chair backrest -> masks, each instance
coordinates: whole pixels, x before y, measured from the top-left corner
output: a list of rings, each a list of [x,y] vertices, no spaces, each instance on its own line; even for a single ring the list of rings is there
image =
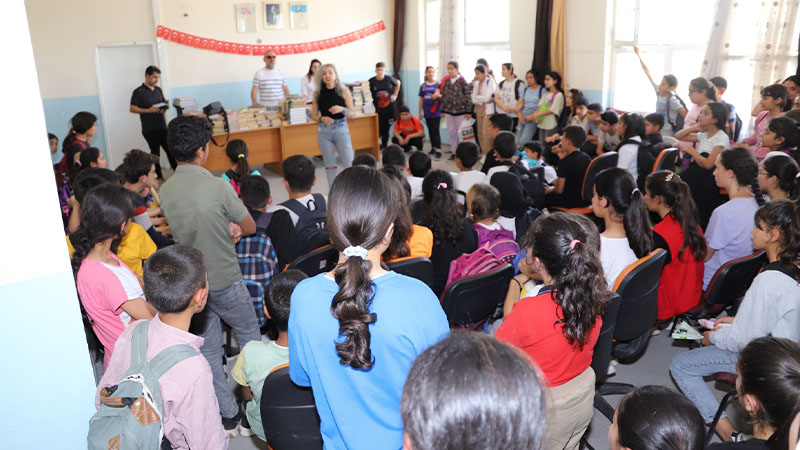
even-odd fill
[[[595,373],[596,377],[596,383],[601,383],[607,376],[608,367],[611,359],[613,339],[620,307],[621,298],[617,293],[612,292],[602,316],[602,324],[599,336],[594,348],[591,366]]]
[[[312,277],[318,274],[331,271],[335,267],[338,260],[338,251],[330,244],[329,244],[312,251],[297,258],[288,265],[287,269],[297,269],[305,273],[308,277]]]
[[[423,257],[415,257],[394,262],[387,264],[388,269],[407,276],[420,280],[433,289],[433,269],[431,261],[427,258]]]
[[[534,175],[538,178],[540,182],[544,183],[546,182],[545,177],[545,170],[544,166],[540,165],[529,169],[530,173]]]
[[[582,185],[582,196],[584,201],[591,202],[593,195],[594,181],[598,173],[605,169],[617,166],[618,156],[618,152],[608,152],[596,157],[592,160],[587,168]]]
[[[506,264],[500,267],[484,273],[459,279],[450,284],[442,295],[441,303],[451,326],[461,326],[478,324],[488,319],[505,300],[510,281],[514,274],[514,268],[510,265]]]
[[[668,148],[661,151],[657,157],[654,163],[653,168],[653,172],[660,170],[669,170],[674,171],[678,164],[677,159],[680,152],[679,148]]]
[[[708,285],[703,295],[706,305],[717,310],[723,309],[744,295],[754,279],[767,261],[764,251],[757,251],[747,256],[728,261],[717,270]]]
[[[290,379],[288,363],[274,369],[265,379],[262,392],[260,407],[265,436],[271,448],[275,450],[315,450],[322,449],[323,444],[320,432],[320,422],[311,389],[295,385]]]
[[[629,341],[648,333],[657,319],[658,297],[658,289],[661,272],[667,255],[666,251],[662,249],[655,249],[649,254],[635,262],[622,271],[616,279],[613,290],[621,297],[620,308],[614,338],[619,341]]]

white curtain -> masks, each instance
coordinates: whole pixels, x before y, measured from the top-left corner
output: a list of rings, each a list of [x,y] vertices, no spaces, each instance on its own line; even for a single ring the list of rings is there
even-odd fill
[[[443,78],[446,74],[447,63],[452,60],[459,61],[459,40],[461,19],[459,19],[459,4],[460,0],[441,0],[441,5],[439,35],[439,67],[437,73]]]

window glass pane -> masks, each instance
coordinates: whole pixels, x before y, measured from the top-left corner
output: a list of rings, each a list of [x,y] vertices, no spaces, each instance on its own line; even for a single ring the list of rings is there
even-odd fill
[[[462,50],[460,65],[460,70],[463,76],[468,80],[472,80],[474,76],[474,70],[478,58],[483,58],[487,60],[490,70],[492,70],[496,78],[501,78],[501,64],[511,61],[511,51],[508,49],[497,49],[492,47],[474,46],[465,46]]]
[[[427,43],[439,43],[440,12],[440,7],[441,9],[440,1],[425,2],[426,36]]]
[[[439,52],[438,48],[428,48],[426,52],[426,66],[432,66],[437,69],[437,77],[440,76],[441,71],[439,67],[438,68],[439,63],[438,58],[439,60]],[[424,77],[424,72],[423,75]]]
[[[703,59],[704,59],[705,49],[693,49],[691,50],[673,50],[671,54],[672,59],[669,71],[678,78],[678,84],[677,93],[688,105],[688,90],[689,82],[700,75]],[[663,75],[663,72],[659,74]]]
[[[634,41],[635,20],[636,16],[635,10],[636,4],[636,0],[617,0],[616,5],[615,32],[615,40],[628,41]]]
[[[749,60],[740,60],[728,61],[725,66],[725,77],[729,87],[724,94],[723,98],[725,101],[734,105],[737,113],[743,122],[742,132],[740,139],[746,136],[750,125],[751,117],[750,112],[757,101],[760,101],[760,96],[754,96],[754,90],[750,88],[753,86],[755,69],[754,62]]]
[[[487,2],[484,0],[464,0],[465,4],[465,44],[480,43],[488,43],[493,42],[504,43],[509,41],[509,23],[510,19],[509,0],[495,0],[491,2]]]
[[[613,107],[626,111],[654,112],[656,97],[653,89],[643,71],[636,55],[628,49],[618,49],[616,54],[613,78]],[[646,54],[642,51],[645,61],[656,83],[659,83],[664,71],[666,54],[662,53],[650,53]]]

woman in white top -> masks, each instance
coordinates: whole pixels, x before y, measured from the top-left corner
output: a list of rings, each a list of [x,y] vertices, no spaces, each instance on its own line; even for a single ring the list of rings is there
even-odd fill
[[[497,114],[503,114],[512,117],[513,123],[512,131],[516,130],[519,118],[519,114],[522,109],[522,105],[518,104],[521,97],[526,84],[515,76],[513,64],[505,62],[502,66],[502,74],[504,78],[498,85],[498,88],[494,96],[494,100]]]
[[[310,104],[313,102],[314,94],[317,88],[316,75],[322,63],[317,59],[312,59],[308,72],[308,73],[301,78],[301,94],[305,99],[306,104]]]
[[[486,154],[489,150],[493,148],[492,141],[489,134],[489,117],[495,112],[494,98],[494,94],[496,90],[496,84],[493,78],[489,76],[487,67],[479,63],[475,68],[475,78],[472,88],[471,100],[475,108],[475,113],[478,130],[478,140],[482,153]]]
[[[689,167],[681,175],[684,181],[690,186],[698,211],[700,226],[705,229],[714,209],[726,200],[719,194],[719,190],[714,179],[713,172],[717,158],[722,151],[730,146],[730,139],[724,130],[728,120],[728,108],[719,102],[708,102],[701,110],[697,123],[675,133],[675,137],[681,141],[698,142],[696,150],[692,145],[681,145],[681,150],[693,158]]]
[[[619,274],[628,266],[649,253],[653,248],[653,235],[643,193],[637,188],[634,180],[628,171],[618,167],[613,167],[600,172],[595,179],[594,194],[592,200],[592,208],[595,215],[604,220],[605,230],[601,235],[601,249],[600,258],[609,288],[612,289]]]
[[[632,176],[634,180],[638,180],[639,170],[637,162],[637,158],[640,145],[646,139],[644,120],[641,114],[637,112],[630,112],[622,115],[617,128],[617,133],[620,137],[621,141],[616,150],[618,153],[618,160],[617,167],[627,170]],[[651,168],[642,168],[644,177],[649,173]],[[644,182],[639,184],[643,186]]]

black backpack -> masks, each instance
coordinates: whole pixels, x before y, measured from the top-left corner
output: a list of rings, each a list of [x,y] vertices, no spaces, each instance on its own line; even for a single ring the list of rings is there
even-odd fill
[[[542,208],[545,200],[545,180],[540,180],[539,177],[524,167],[520,161],[517,161],[509,166],[508,172],[512,173],[518,176],[524,189],[533,200],[534,204],[537,208]]]
[[[529,207],[524,213],[516,217],[515,218],[516,242],[521,246],[524,237],[532,225],[543,213],[541,210],[534,207]]]
[[[315,193],[305,206],[297,200],[291,199],[279,204],[285,207],[298,216],[298,220],[295,226],[299,245],[303,253],[307,252],[328,244],[330,241],[327,227],[326,206],[325,197],[321,194]],[[313,202],[314,210],[310,209]]]
[[[669,121],[670,113],[670,100],[671,96],[675,96],[683,108],[687,109],[684,101],[675,93],[671,93],[666,102],[666,116],[665,118],[672,127],[672,133],[676,132],[684,128],[684,117],[679,114],[676,114],[676,119],[674,123]]]
[[[631,139],[627,139],[619,144],[618,149],[627,144],[635,144],[638,146],[637,157],[637,170],[638,174],[636,182],[639,189],[644,193],[645,179],[652,171],[654,164],[659,153],[648,139],[641,142]]]

